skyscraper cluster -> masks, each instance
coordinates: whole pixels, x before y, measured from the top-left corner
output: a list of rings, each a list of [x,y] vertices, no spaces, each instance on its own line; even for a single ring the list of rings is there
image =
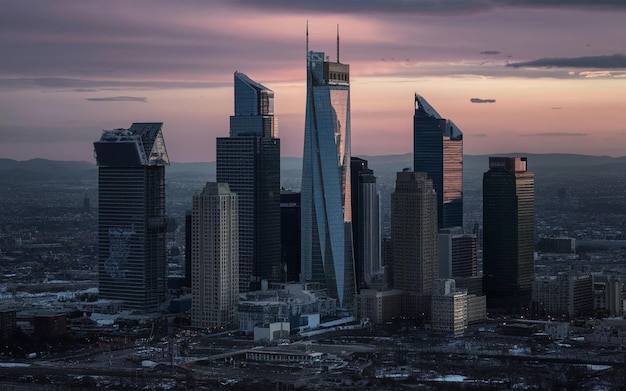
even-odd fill
[[[192,284],[192,325],[208,329],[237,328],[238,295],[267,287],[267,282],[295,281],[314,284],[334,300],[339,315],[355,315],[360,305],[379,321],[399,316],[437,323],[437,328],[461,335],[468,320],[484,318],[484,290],[489,306],[511,312],[521,311],[530,301],[533,277],[534,180],[524,158],[491,158],[483,180],[484,236],[484,283],[477,267],[477,237],[463,232],[463,133],[451,120],[443,118],[422,96],[415,94],[414,131],[414,167],[397,173],[395,189],[391,197],[391,230],[389,263],[381,265],[380,199],[376,176],[366,160],[351,156],[350,91],[350,68],[339,61],[339,36],[336,61],[330,61],[323,52],[309,51],[307,30],[307,85],[301,194],[280,188],[280,145],[274,113],[274,92],[242,73],[234,72],[234,114],[230,118],[230,135],[216,138],[216,182],[209,182],[191,200],[192,208],[186,219],[186,277]],[[100,297],[120,301],[125,307],[147,311],[157,310],[164,301],[166,292],[165,209],[165,166],[169,163],[160,123],[135,123],[128,129],[106,130],[94,145],[99,168],[99,229],[98,244]],[[393,270],[393,275],[384,280],[383,270]]]

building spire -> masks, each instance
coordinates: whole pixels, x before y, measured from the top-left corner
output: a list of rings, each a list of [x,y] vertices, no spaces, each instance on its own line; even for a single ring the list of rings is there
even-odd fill
[[[339,50],[340,46],[339,33],[339,24],[337,24],[337,63],[341,62],[340,61]]]
[[[306,22],[306,54],[307,62],[308,64],[308,60],[309,44],[309,38],[308,23],[308,19]]]

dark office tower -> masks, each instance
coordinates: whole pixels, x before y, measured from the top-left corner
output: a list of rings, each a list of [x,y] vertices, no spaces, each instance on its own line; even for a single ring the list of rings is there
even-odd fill
[[[446,228],[458,226],[463,226],[463,136],[461,130],[450,120],[442,118],[432,106],[420,95],[415,94],[414,133],[414,172],[424,172],[432,179],[434,188],[437,193],[438,201],[438,214],[439,228]]]
[[[290,282],[296,282],[300,280],[301,262],[301,197],[300,193],[287,190],[281,190],[281,253],[281,262],[285,281]]]
[[[166,280],[165,167],[169,162],[162,133],[162,123],[133,123],[129,129],[119,129],[104,131],[99,141],[94,142],[95,153],[98,166],[98,192],[99,218],[98,235],[99,297],[105,299],[122,300],[124,307],[146,311],[156,310],[165,299]]]
[[[230,137],[217,138],[217,182],[228,183],[231,190],[239,196],[239,254],[240,292],[245,292],[260,287],[259,280],[279,281],[281,272],[280,233],[280,142],[274,117],[274,92],[252,80],[242,73],[234,72],[234,116],[230,116]]]
[[[513,314],[519,313],[530,304],[534,269],[534,176],[532,172],[527,171],[527,159],[523,157],[489,157],[489,170],[483,175],[483,285],[488,307],[494,309],[500,309]]]
[[[380,257],[380,233],[379,214],[380,204],[376,181],[373,170],[369,169],[367,161],[356,157],[351,157],[351,180],[353,249],[358,290],[369,287],[372,281],[373,276],[381,272]]]
[[[429,319],[433,286],[433,282],[438,274],[437,199],[432,183],[425,173],[405,171],[397,173],[396,187],[391,196],[391,236],[393,251],[394,288],[403,291],[403,315],[411,318]]]
[[[325,61],[325,56],[323,52],[308,51],[308,31],[307,34],[307,91],[301,198],[302,206],[302,250],[302,278],[306,281],[317,281],[326,289],[329,296],[338,300],[338,307],[345,313],[354,313],[356,287],[352,249],[350,158],[350,100],[349,65],[338,62]]]

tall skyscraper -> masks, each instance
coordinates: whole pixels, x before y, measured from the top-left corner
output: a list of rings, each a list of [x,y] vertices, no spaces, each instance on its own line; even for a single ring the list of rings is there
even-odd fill
[[[301,198],[302,226],[302,279],[309,281],[316,281],[326,288],[329,296],[338,299],[338,306],[348,312],[354,311],[356,285],[352,245],[350,159],[350,100],[349,65],[339,63],[339,50],[336,62],[325,61],[325,56],[323,52],[308,51],[308,29],[307,31],[307,92]]]
[[[129,129],[104,130],[99,141],[93,142],[98,166],[98,220],[98,251],[99,297],[104,299],[123,300],[123,307],[147,311],[156,310],[165,299],[166,281],[165,167],[169,162],[162,133],[162,123],[133,123]]]
[[[534,274],[534,173],[527,171],[527,159],[523,157],[489,157],[489,170],[483,175],[483,286],[487,301],[488,308],[498,308],[510,313],[519,313],[530,304]]]
[[[380,229],[379,213],[380,209],[380,199],[373,170],[369,169],[367,160],[356,157],[351,157],[351,179],[353,246],[357,286],[358,290],[370,286],[373,277],[381,272]]]
[[[239,223],[237,195],[230,191],[228,184],[212,182],[208,182],[200,194],[194,195],[191,222],[192,303],[192,326],[210,329],[217,329],[221,328],[234,329],[238,327],[237,311],[239,290],[239,278],[238,267]]]
[[[239,203],[240,277],[239,290],[245,292],[260,287],[259,280],[279,281],[281,272],[280,235],[280,145],[274,115],[274,92],[249,78],[244,73],[234,72],[234,116],[230,116],[230,137],[217,138],[217,182],[229,184],[230,190],[238,194]]]
[[[403,312],[405,316],[429,319],[433,286],[433,282],[438,276],[437,198],[431,181],[424,172],[403,171],[397,173],[396,187],[391,196],[391,237],[393,249],[394,288],[404,291]]]
[[[446,228],[458,226],[463,226],[463,135],[461,131],[451,120],[442,118],[432,106],[420,95],[415,94],[414,133],[414,171],[427,173],[428,177],[432,179],[434,188],[437,193],[438,203],[438,214],[439,228]]]

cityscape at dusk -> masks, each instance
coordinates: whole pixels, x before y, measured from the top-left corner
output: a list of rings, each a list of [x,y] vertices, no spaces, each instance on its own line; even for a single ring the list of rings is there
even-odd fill
[[[0,390],[202,390],[206,391],[295,390],[623,390],[626,383],[626,151],[626,60],[623,0],[356,0],[334,1],[255,0],[94,2],[25,0],[4,5],[0,20],[0,151]]]
[[[410,151],[412,99],[415,92],[427,97],[443,115],[454,119],[465,133],[465,153],[470,155],[514,152],[537,153],[571,153],[622,156],[626,141],[626,114],[622,103],[626,98],[626,55],[624,45],[626,5],[619,1],[436,1],[334,2],[246,1],[184,2],[144,1],[118,3],[70,1],[50,3],[33,1],[5,3],[1,18],[0,50],[5,54],[0,65],[0,156],[20,160],[35,158],[94,161],[90,143],[102,130],[137,121],[164,121],[170,156],[173,162],[215,161],[215,138],[227,135],[233,97],[230,78],[234,71],[244,72],[276,91],[276,112],[282,156],[302,156],[305,100],[305,27],[308,20],[311,44],[325,52],[333,61],[336,57],[335,34],[338,23],[341,40],[341,58],[350,62],[352,71],[352,150],[355,155],[403,154]]]

